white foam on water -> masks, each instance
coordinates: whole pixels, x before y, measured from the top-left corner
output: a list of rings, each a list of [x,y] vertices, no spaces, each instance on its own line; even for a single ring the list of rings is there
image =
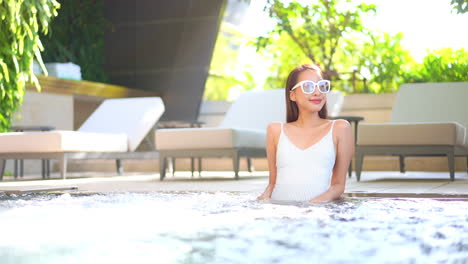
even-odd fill
[[[426,199],[348,199],[341,202],[322,205],[302,204],[278,204],[256,201],[252,194],[226,193],[168,192],[140,194],[133,193],[77,196],[68,194],[58,195],[18,196],[0,197],[0,263],[215,263],[292,263],[350,263],[433,263],[442,261],[447,263],[468,261],[468,203],[461,201],[441,201]]]

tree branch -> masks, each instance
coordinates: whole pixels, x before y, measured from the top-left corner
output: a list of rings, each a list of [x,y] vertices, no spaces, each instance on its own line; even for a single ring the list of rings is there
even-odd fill
[[[302,43],[299,39],[299,38],[294,35],[292,31],[287,31],[289,36],[293,39],[293,40],[303,51],[306,55],[308,57],[315,63],[317,63],[316,59],[311,50],[309,45],[306,44],[308,43]]]

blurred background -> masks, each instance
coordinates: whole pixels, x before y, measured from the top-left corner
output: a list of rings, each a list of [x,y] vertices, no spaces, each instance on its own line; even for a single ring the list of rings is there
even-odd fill
[[[177,0],[173,1],[127,0],[5,0],[0,3],[1,18],[0,31],[0,132],[10,131],[12,126],[50,126],[57,129],[76,130],[105,98],[161,96],[167,108],[160,122],[176,121],[188,127],[198,122],[206,126],[217,126],[230,105],[243,91],[284,88],[286,76],[295,66],[306,63],[315,63],[323,68],[327,78],[332,79],[332,89],[346,96],[340,114],[364,117],[363,122],[389,122],[396,91],[402,83],[425,82],[453,82],[468,81],[468,0],[421,0],[403,1],[365,0],[361,1],[341,0],[292,1],[288,0]]]

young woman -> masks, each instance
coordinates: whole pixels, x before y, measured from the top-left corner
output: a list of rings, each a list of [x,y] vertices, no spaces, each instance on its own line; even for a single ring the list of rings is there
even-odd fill
[[[314,65],[305,64],[297,67],[289,74],[286,85],[286,95],[287,123],[271,123],[267,129],[267,154],[269,170],[269,183],[266,189],[257,199],[264,200],[292,201],[327,202],[338,198],[344,193],[347,170],[354,152],[354,142],[350,124],[345,120],[327,120],[327,114],[326,103],[327,99],[326,94],[330,91],[331,85],[330,81],[323,80],[320,68]]]

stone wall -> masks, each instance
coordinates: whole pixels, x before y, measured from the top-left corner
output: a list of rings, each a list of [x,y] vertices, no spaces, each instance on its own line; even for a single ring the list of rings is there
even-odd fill
[[[59,130],[74,130],[74,101],[73,96],[69,95],[56,94],[52,93],[38,92],[27,90],[24,97],[22,106],[14,116],[12,124],[14,126],[52,126]],[[41,160],[24,160],[24,174],[39,174],[41,171]],[[13,173],[14,167],[13,160],[8,160],[6,166],[6,172]]]
[[[49,93],[43,93],[31,91],[26,91],[23,101],[24,102],[19,111],[15,114],[12,125],[15,126],[42,125],[53,126],[59,130],[73,130],[74,118],[74,100],[72,96]]]

